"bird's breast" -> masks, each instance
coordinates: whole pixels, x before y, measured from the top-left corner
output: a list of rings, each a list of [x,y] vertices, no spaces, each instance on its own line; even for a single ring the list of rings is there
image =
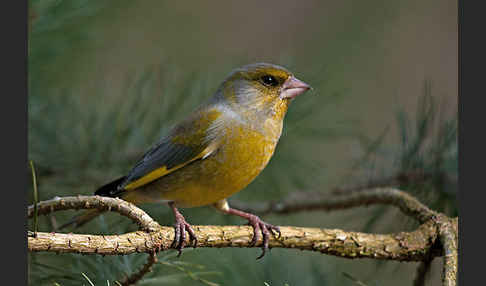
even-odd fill
[[[218,201],[227,198],[244,188],[256,178],[268,163],[274,152],[280,133],[267,133],[253,129],[245,124],[230,124],[221,128],[218,136],[220,143],[216,151],[204,159],[198,160],[161,178],[152,184],[144,187],[143,196],[150,197],[147,201],[162,200],[174,201],[179,207],[193,207],[213,204]]]
[[[214,179],[213,186],[217,187],[213,190],[221,199],[226,198],[239,191],[251,183],[265,167],[268,163],[274,152],[278,139],[273,136],[268,136],[257,131],[249,129],[243,126],[236,126],[225,130],[225,138],[212,160],[205,163],[213,172]]]
[[[245,173],[250,174],[254,172],[259,173],[267,164],[274,152],[278,139],[274,136],[270,136],[266,134],[240,126],[240,127],[231,128],[227,130],[227,137],[225,141],[221,146],[220,153],[215,156],[215,159],[220,161],[229,168],[236,170],[243,178]]]

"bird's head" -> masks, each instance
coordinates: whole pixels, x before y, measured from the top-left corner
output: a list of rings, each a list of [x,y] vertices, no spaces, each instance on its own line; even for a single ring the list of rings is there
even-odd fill
[[[235,69],[225,80],[218,91],[218,97],[228,102],[233,109],[250,117],[257,117],[256,119],[263,119],[262,116],[272,116],[278,119],[283,119],[289,104],[295,97],[312,88],[309,85],[299,80],[289,71],[285,68],[277,65],[266,63],[255,63]]]

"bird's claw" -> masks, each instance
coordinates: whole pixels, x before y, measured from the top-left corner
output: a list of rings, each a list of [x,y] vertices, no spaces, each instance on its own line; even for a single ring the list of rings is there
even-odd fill
[[[277,239],[281,237],[281,232],[278,226],[276,226],[266,223],[257,216],[253,215],[248,218],[248,224],[253,227],[254,233],[253,237],[249,245],[254,247],[262,234],[263,236],[262,254],[256,260],[261,259],[269,248],[269,244],[270,232]],[[276,233],[279,233],[277,238]]]
[[[195,249],[197,246],[197,238],[193,229],[191,225],[185,221],[185,220],[182,216],[180,217],[176,217],[176,221],[174,225],[175,232],[174,237],[173,244],[172,242],[171,248],[173,248],[177,249],[179,253],[178,252],[177,258],[178,256],[179,258],[182,253],[182,249],[186,246],[186,230],[189,234],[189,239],[191,244],[192,241],[192,245]]]

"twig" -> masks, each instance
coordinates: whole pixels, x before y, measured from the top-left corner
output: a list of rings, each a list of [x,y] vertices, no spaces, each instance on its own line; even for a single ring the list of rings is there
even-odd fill
[[[158,223],[154,221],[151,217],[142,210],[129,202],[116,198],[97,196],[74,196],[70,197],[58,197],[51,200],[39,202],[37,205],[38,207],[38,213],[41,215],[45,215],[55,211],[74,209],[76,210],[81,209],[97,209],[103,211],[113,211],[129,218],[136,223],[137,223],[142,230],[153,231],[157,230],[160,227]],[[32,218],[34,211],[34,206],[28,206],[28,218]]]
[[[35,170],[34,165],[32,160],[29,162],[30,164],[32,174],[34,199],[34,220],[33,222],[34,226],[34,230],[33,234],[35,238],[37,236],[38,222],[38,209],[37,205],[38,201],[38,194],[36,178]]]
[[[56,198],[52,200],[37,203],[37,199],[33,206],[29,206],[28,211],[28,217],[30,218],[34,215],[35,220],[38,213],[43,215],[51,213],[55,211],[71,209],[96,209],[102,211],[114,211],[131,219],[139,225],[140,229],[150,233],[160,229],[160,225],[156,222],[147,214],[137,207],[130,203],[117,198],[112,198],[96,196],[79,196],[73,197]],[[126,278],[122,285],[130,285],[134,284],[142,278],[147,273],[151,271],[151,267],[156,261],[156,256],[155,251],[160,249],[160,245],[154,247],[154,249],[150,254],[149,261],[143,266],[141,270]],[[66,245],[69,248],[76,248],[76,240],[68,239]],[[94,253],[99,253],[103,252],[103,247],[99,245],[95,246]],[[115,252],[118,248],[120,243],[116,242],[115,247]],[[86,279],[92,284],[88,277],[83,274]],[[95,236],[98,238],[106,238],[103,236]],[[49,251],[52,247],[49,245],[47,249]],[[88,241],[91,242],[91,238],[88,236]],[[130,242],[129,237],[126,241]],[[39,238],[35,236],[34,238]]]
[[[304,211],[317,210],[329,211],[373,204],[386,204],[398,207],[403,213],[416,219],[421,223],[433,220],[436,227],[436,233],[439,233],[441,243],[445,253],[444,258],[443,285],[456,285],[457,277],[457,242],[458,232],[457,228],[458,222],[457,218],[451,219],[443,215],[431,210],[409,194],[399,190],[391,188],[375,188],[342,193],[346,195],[335,195],[330,197],[320,193],[299,192],[290,194],[282,203],[275,203],[247,204],[240,202],[232,202],[233,206],[246,211],[262,214],[274,213],[279,214],[286,214]],[[429,262],[435,256],[423,257],[424,261],[418,270],[418,275],[414,281],[415,285],[423,285]]]
[[[157,261],[157,257],[155,252],[153,252],[149,254],[148,260],[139,271],[134,273],[130,276],[125,279],[121,284],[123,286],[133,285],[143,278],[143,276],[152,271],[152,267]]]
[[[407,185],[413,183],[415,184],[420,183],[422,184],[436,177],[441,177],[450,182],[458,181],[446,173],[442,172],[426,172],[420,169],[415,171],[411,170],[405,172],[401,172],[395,175],[388,177],[370,180],[370,181],[364,184],[345,187],[339,187],[332,190],[331,195],[346,195],[358,191],[369,189],[387,187],[400,186]]]
[[[457,236],[458,222],[457,218],[453,219],[450,219],[444,216],[441,216],[438,218],[440,227],[439,228],[439,234],[440,240],[443,246],[444,254],[444,264],[442,280],[444,286],[451,286],[456,285],[457,281],[458,252],[457,241],[458,240]]]
[[[360,206],[367,206],[373,204],[383,204],[396,206],[405,214],[415,218],[421,223],[428,221],[437,213],[431,210],[416,199],[405,192],[392,188],[375,188],[373,189],[363,190],[339,196],[330,196],[322,193],[300,192],[292,193],[280,203],[270,203],[248,204],[238,201],[232,201],[231,204],[235,207],[247,212],[257,213],[262,215],[271,213],[280,214],[287,214],[305,211],[318,210],[329,211],[350,208]]]

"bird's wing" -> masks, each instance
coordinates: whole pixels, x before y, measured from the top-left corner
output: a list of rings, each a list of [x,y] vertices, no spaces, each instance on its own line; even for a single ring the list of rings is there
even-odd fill
[[[149,183],[189,164],[195,160],[204,159],[216,151],[219,144],[217,133],[221,114],[218,110],[213,109],[205,112],[196,112],[195,115],[189,118],[173,128],[169,134],[165,137],[156,145],[144,154],[143,158],[133,167],[122,184],[118,189],[129,190],[135,189]]]

